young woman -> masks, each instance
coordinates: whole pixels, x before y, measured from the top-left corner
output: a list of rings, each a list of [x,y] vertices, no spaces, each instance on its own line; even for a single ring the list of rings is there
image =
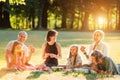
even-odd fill
[[[62,59],[60,58],[62,57],[60,44],[59,45],[56,41],[58,33],[56,30],[49,30],[46,37],[46,43],[42,45],[42,58],[45,59],[44,64],[49,67],[56,66],[58,65],[58,59]]]
[[[82,65],[82,61],[80,56],[78,52],[78,46],[76,45],[72,45],[70,48],[69,56],[68,56],[67,60],[67,64],[66,68],[80,68]]]
[[[105,74],[112,75],[113,74],[114,75],[119,73],[115,64],[111,58],[103,55],[100,51],[96,50],[92,52],[94,53],[91,54],[92,63],[94,64],[93,70],[94,70],[99,73],[101,74]],[[96,68],[95,66],[96,64]]]

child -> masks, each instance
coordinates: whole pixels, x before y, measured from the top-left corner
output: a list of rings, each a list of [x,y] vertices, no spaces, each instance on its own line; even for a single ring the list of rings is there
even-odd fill
[[[67,64],[66,68],[80,68],[82,65],[82,61],[80,55],[78,53],[78,46],[76,45],[72,45],[70,48],[69,56],[68,56],[67,60]]]
[[[10,58],[9,68],[18,69],[24,69],[25,66],[23,65],[25,64],[24,51],[22,49],[22,44],[17,41],[15,41],[12,48]]]
[[[96,50],[92,52],[94,53],[91,54],[92,63],[94,64],[93,69],[97,72],[101,74],[105,74],[112,75],[113,74],[114,75],[119,73],[115,64],[111,58],[106,56],[103,56],[103,55],[100,51]],[[96,64],[96,68],[95,66]]]

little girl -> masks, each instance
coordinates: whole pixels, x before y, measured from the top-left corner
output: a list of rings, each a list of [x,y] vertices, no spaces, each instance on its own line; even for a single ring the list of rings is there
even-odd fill
[[[11,53],[12,52],[10,56],[10,63],[9,68],[17,69],[21,69],[20,70],[25,68],[24,64],[25,64],[24,51],[22,49],[22,44],[17,41],[15,41],[13,45],[12,49]]]
[[[76,45],[72,45],[70,48],[69,56],[68,56],[67,60],[67,64],[66,68],[78,68],[82,66],[82,61],[80,55],[78,53],[78,46]]]

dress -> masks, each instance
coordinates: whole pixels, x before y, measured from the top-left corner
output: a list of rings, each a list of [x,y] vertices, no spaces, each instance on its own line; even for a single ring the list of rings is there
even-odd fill
[[[52,45],[47,44],[49,43],[46,44],[45,53],[53,54],[57,55],[58,53],[57,47],[56,46],[56,42]],[[56,58],[52,58],[48,57],[47,58],[45,61],[46,66],[50,67],[55,66],[59,65],[58,64],[58,60]]]

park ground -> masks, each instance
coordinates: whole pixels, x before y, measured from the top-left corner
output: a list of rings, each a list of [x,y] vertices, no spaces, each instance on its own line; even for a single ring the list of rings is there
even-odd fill
[[[5,69],[6,65],[5,58],[5,48],[7,44],[10,40],[15,40],[17,37],[17,33],[18,35],[19,30],[0,30],[0,80],[120,80],[120,76],[105,77],[102,77],[88,74],[87,75],[83,74],[71,73],[67,75],[64,75],[63,72],[56,72],[46,73],[42,73],[38,71],[21,71],[7,70]],[[57,40],[57,42],[61,44],[62,55],[62,59],[60,61],[59,59],[59,64],[65,64],[66,62],[67,55],[69,51],[69,46],[73,44],[78,44],[80,48],[81,45],[85,45],[87,50],[88,50],[89,44],[91,44],[93,42],[92,37],[93,32],[89,32],[71,31],[57,31],[59,32]],[[41,47],[44,42],[45,44],[45,38],[47,31],[27,31],[28,35],[28,40],[26,41],[26,45],[33,45],[36,49],[36,50],[31,59],[30,63],[34,65],[43,63],[43,61],[41,57]],[[111,57],[116,64],[120,64],[120,33],[116,32],[105,32],[105,34],[104,41],[108,44],[109,48],[110,57]],[[79,52],[82,58],[83,63],[85,63],[87,62],[85,56],[80,52]],[[76,74],[77,76],[77,77],[75,76]]]

